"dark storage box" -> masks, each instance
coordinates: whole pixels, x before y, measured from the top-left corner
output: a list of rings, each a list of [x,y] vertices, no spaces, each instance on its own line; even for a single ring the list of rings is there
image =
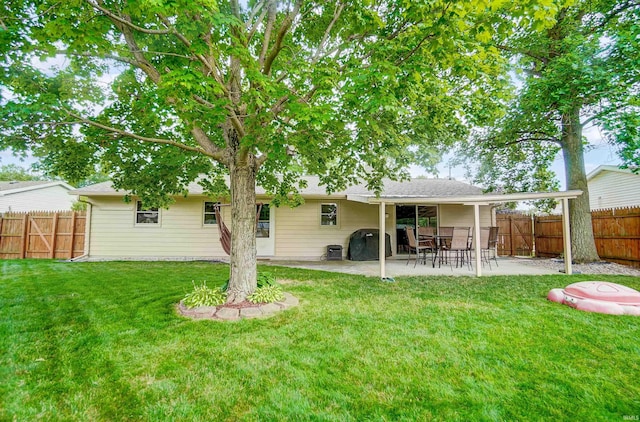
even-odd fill
[[[329,245],[327,246],[327,250],[326,257],[327,255],[327,260],[342,260],[342,246],[340,245]]]

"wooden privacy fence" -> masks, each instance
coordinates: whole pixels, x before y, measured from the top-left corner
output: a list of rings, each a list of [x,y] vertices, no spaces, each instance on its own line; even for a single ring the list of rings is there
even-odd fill
[[[502,256],[507,255],[532,256],[534,249],[533,226],[532,216],[518,213],[514,214],[497,214],[497,226],[499,227],[498,242],[498,254]]]
[[[640,268],[640,207],[633,207],[629,208],[621,208],[592,211],[592,222],[595,242],[599,256],[605,260]],[[544,217],[536,217],[535,222],[536,255],[542,257],[557,256],[563,252],[562,239],[562,223],[561,216],[548,216]]]
[[[500,255],[528,255],[527,248],[531,247],[530,251],[535,251],[535,255],[539,257],[555,257],[563,254],[564,250],[562,227],[562,217],[558,215],[532,217],[522,214],[498,214],[497,223],[500,229],[498,251]],[[600,258],[609,261],[640,268],[640,207],[598,210],[592,212],[592,220],[595,244]],[[533,221],[532,226],[527,222]]]
[[[60,212],[6,213],[0,216],[0,259],[25,258],[54,258],[69,259],[80,256],[84,253],[84,246],[86,219],[86,211],[66,211]]]

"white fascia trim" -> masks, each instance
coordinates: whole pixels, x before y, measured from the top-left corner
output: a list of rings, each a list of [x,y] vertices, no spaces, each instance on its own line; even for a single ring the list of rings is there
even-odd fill
[[[581,190],[569,190],[571,191],[551,192],[526,192],[506,194],[490,194],[457,196],[435,197],[422,197],[417,195],[409,196],[380,196],[380,197],[360,195],[348,195],[348,200],[373,204],[378,204],[382,202],[391,204],[396,203],[429,204],[456,204],[471,205],[475,204],[486,205],[496,203],[513,202],[530,200],[551,199],[559,200],[564,198],[573,199],[583,194]]]

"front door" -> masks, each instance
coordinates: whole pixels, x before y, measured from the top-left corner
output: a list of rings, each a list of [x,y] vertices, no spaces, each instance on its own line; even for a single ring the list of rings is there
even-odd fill
[[[273,209],[267,204],[262,204],[257,224],[256,240],[257,256],[271,256],[275,255],[275,238],[274,234],[275,230],[275,209]],[[256,207],[260,208],[260,204]]]

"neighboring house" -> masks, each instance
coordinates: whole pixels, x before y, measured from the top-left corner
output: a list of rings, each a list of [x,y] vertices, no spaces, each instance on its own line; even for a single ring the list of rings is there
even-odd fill
[[[74,188],[66,183],[61,181],[0,181],[0,213],[11,212],[46,211],[55,211],[70,210],[76,199],[68,194]]]
[[[378,199],[362,185],[328,195],[315,177],[308,177],[308,186],[301,193],[306,202],[298,207],[269,207],[269,198],[260,187],[257,191],[257,202],[264,203],[258,220],[257,249],[259,257],[271,259],[320,260],[326,255],[328,245],[341,245],[346,256],[350,234],[359,229],[380,227],[380,210],[384,209],[384,228],[391,238],[393,255],[404,252],[404,226],[474,226],[475,207],[465,201],[483,199],[482,189],[458,181],[443,179],[415,179],[404,182],[386,182],[383,194]],[[191,184],[187,198],[177,197],[169,209],[142,210],[140,201],[135,198],[129,203],[122,201],[126,192],[113,190],[109,181],[71,191],[89,203],[86,253],[90,259],[209,259],[226,257],[219,240],[218,226],[214,211],[217,200],[208,198],[197,184]],[[477,206],[480,226],[494,225],[495,217],[490,204],[484,203]],[[231,225],[230,208],[222,206],[222,218],[227,226]],[[387,203],[383,206],[379,205],[380,200]]]
[[[617,166],[601,165],[587,175],[590,203],[591,210],[613,208],[640,206],[640,173],[634,173],[629,169],[623,169]]]

